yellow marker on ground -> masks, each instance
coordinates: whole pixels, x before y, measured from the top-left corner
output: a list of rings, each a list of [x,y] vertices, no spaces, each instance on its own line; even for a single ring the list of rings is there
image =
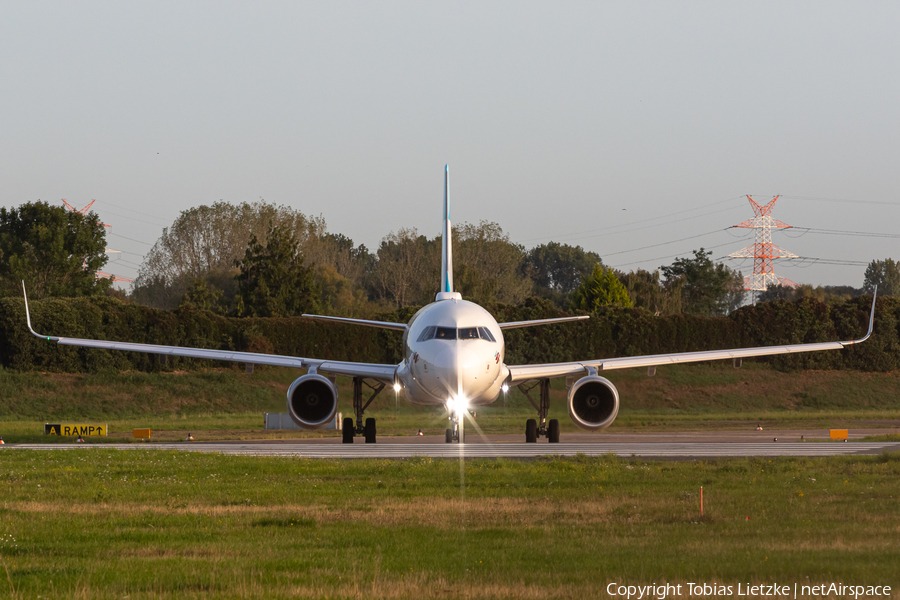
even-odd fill
[[[55,424],[45,423],[45,435],[73,436],[107,436],[108,428],[108,424],[75,424],[71,423],[65,424]]]
[[[831,429],[830,432],[830,439],[848,439],[848,429]]]
[[[151,428],[141,428],[139,429],[133,429],[133,438],[151,438]]]

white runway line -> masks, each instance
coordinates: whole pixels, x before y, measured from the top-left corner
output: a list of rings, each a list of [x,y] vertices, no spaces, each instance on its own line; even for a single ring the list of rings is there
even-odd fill
[[[258,443],[166,443],[140,444],[7,444],[0,447],[4,450],[26,449],[31,450],[90,450],[97,449],[182,451],[187,452],[215,452],[228,455],[293,456],[308,458],[394,458],[399,459],[423,456],[438,458],[531,458],[545,456],[573,456],[577,454],[596,456],[611,454],[624,458],[633,457],[719,458],[723,457],[822,456],[876,454],[886,451],[900,451],[900,442],[862,442],[840,443],[825,442],[741,443],[624,443],[548,444],[506,443],[502,444],[360,444]]]

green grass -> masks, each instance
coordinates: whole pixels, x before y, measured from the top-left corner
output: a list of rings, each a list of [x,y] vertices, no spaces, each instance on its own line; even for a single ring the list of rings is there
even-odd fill
[[[285,390],[302,371],[267,368],[248,376],[238,369],[169,373],[105,372],[85,375],[0,372],[0,434],[7,442],[54,441],[42,435],[44,422],[68,421],[109,423],[113,441],[129,441],[132,428],[152,427],[155,439],[170,440],[183,438],[188,431],[222,439],[299,438],[337,435],[337,432],[262,432],[263,412],[285,412]],[[660,368],[656,377],[647,377],[643,371],[625,370],[604,374],[620,389],[621,411],[610,431],[632,430],[713,429],[742,429],[760,422],[767,429],[792,428],[851,428],[878,426],[878,422],[900,421],[900,375],[891,373],[864,373],[848,371],[806,371],[785,374],[754,363],[737,370],[721,363]],[[377,418],[379,435],[413,435],[421,428],[426,434],[441,435],[448,422],[441,408],[413,406],[386,389],[372,404],[366,415]],[[478,426],[486,433],[522,433],[525,420],[536,415],[526,398],[515,388],[508,396],[478,410]],[[564,433],[577,431],[567,416],[564,381],[555,379],[551,393],[551,416],[559,419]],[[339,377],[340,411],[351,417],[351,381]]]
[[[125,451],[88,448],[69,451],[0,450],[0,596],[88,598],[435,598],[603,598],[607,583],[763,582],[898,585],[900,513],[900,454],[820,459],[734,459],[705,462],[643,462],[608,457],[534,460],[371,460],[347,461],[229,456],[139,450]],[[699,517],[699,486],[704,487],[705,515]]]

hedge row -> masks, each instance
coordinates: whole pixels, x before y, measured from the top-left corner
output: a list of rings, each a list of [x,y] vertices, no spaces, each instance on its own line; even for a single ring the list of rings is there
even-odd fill
[[[690,315],[657,317],[642,309],[604,308],[585,322],[507,330],[507,364],[566,361],[593,358],[857,339],[866,331],[871,298],[862,297],[832,307],[808,298],[792,303],[778,301],[740,309],[727,318],[708,318]],[[32,323],[37,331],[48,335],[282,354],[293,356],[394,364],[401,359],[400,335],[392,331],[346,325],[316,323],[302,318],[236,319],[193,310],[163,311],[106,298],[53,299],[31,303]],[[209,361],[170,357],[163,368],[153,355],[62,346],[31,336],[26,327],[23,300],[8,298],[0,300],[0,364],[6,369],[75,372],[109,369],[126,370],[190,369],[215,364]],[[781,371],[806,368],[890,371],[900,367],[900,299],[881,298],[876,307],[875,333],[867,343],[840,351],[770,357],[769,362]],[[563,314],[547,301],[534,299],[522,306],[488,305],[499,322],[558,317]],[[410,308],[382,316],[384,320],[406,322],[415,310]]]

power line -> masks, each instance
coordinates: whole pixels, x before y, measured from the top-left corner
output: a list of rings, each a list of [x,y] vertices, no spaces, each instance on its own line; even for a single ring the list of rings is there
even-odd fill
[[[685,253],[677,253],[675,254],[642,260],[634,261],[629,263],[625,263],[617,265],[610,265],[616,268],[623,267],[641,263],[650,262],[676,257],[683,255]],[[725,246],[731,245],[735,242],[731,241],[726,243],[713,246],[706,247],[702,248],[705,250],[709,250]]]
[[[611,253],[603,255],[606,257],[618,255],[642,250],[666,245],[670,244],[698,238],[725,231],[733,228],[729,227],[724,229],[719,229],[704,233],[679,239],[661,243],[645,246],[638,248]]]
[[[834,230],[814,228],[793,227],[794,230],[801,230],[805,233],[810,233],[828,235],[840,235],[858,237],[863,237],[884,238],[895,239],[900,238],[900,234],[887,233],[869,232]]]
[[[156,227],[162,226],[171,225],[171,222],[168,222],[164,225],[156,223],[149,222],[144,220],[119,214],[107,210],[109,209],[104,209],[104,213],[113,215],[119,217],[117,218],[125,219],[144,224],[149,225]]]
[[[583,237],[594,237],[600,233],[623,227],[640,224],[663,219],[674,216],[729,202],[742,198],[742,196],[730,198],[703,205],[697,207],[663,215],[602,228],[567,233],[520,240],[521,243],[547,239],[572,239],[572,236],[583,236],[574,239],[583,239]],[[624,233],[641,229],[662,225],[662,223],[658,224],[616,233]],[[732,207],[718,211],[715,211],[707,214],[715,214],[733,209],[738,207]]]
[[[102,203],[110,205],[120,209],[147,217],[165,221],[171,223],[172,221],[168,219],[164,219],[157,216],[145,213],[114,204],[115,203],[103,200]]]
[[[107,235],[109,235],[117,237],[131,241],[153,247],[153,244],[152,244],[124,236],[111,232],[107,232]]]
[[[802,200],[810,200],[828,202],[860,204],[882,205],[889,206],[900,206],[900,202],[881,201],[859,200],[840,198],[817,197],[805,196],[782,195],[783,198],[788,198]]]
[[[789,259],[783,259],[781,263],[786,266],[805,268],[813,264],[845,266],[866,266],[870,263],[863,261],[859,261],[849,260],[799,256],[798,257]],[[729,256],[724,256],[715,260],[723,260]]]

